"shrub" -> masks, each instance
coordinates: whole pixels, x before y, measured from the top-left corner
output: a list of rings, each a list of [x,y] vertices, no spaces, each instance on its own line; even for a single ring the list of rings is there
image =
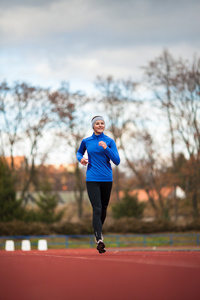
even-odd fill
[[[142,234],[166,232],[181,231],[181,227],[178,227],[175,223],[165,220],[161,219],[150,222],[144,222],[144,221],[132,218],[125,217],[117,220],[112,220],[114,221],[109,224],[105,224],[104,228],[104,232],[115,233],[120,233],[122,234],[127,233],[131,233],[136,234],[134,233]]]
[[[14,180],[13,175],[11,171],[4,158],[0,156],[0,208],[1,206],[0,213],[0,221],[10,221],[14,219],[18,219],[22,218],[24,211],[21,206],[21,201],[16,200],[16,193],[14,185]]]
[[[58,204],[58,195],[52,192],[52,190],[50,184],[46,181],[45,180],[41,187],[42,193],[39,194],[39,200],[36,202],[39,208],[39,211],[37,212],[38,216],[38,218],[41,222],[50,223],[52,223],[61,220],[62,217],[64,212],[63,211],[61,212],[56,213],[55,210]]]
[[[138,218],[142,217],[143,212],[144,208],[144,203],[139,203],[138,200],[136,196],[130,196],[128,192],[129,191],[126,191],[124,196],[120,202],[113,205],[112,208],[112,214],[115,219],[119,219],[123,217],[133,217]]]

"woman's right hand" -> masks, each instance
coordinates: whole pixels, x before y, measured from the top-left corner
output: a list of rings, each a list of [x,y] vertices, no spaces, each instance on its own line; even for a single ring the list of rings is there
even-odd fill
[[[82,165],[86,166],[88,163],[88,159],[83,157],[80,162]]]

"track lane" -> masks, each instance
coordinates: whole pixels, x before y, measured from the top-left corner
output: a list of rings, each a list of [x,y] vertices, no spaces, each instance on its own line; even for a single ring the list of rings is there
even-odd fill
[[[11,300],[15,299],[28,300],[52,300],[57,299],[62,300],[66,299],[73,300],[79,299],[96,300],[104,299],[115,300],[121,299],[156,300],[180,300],[199,299],[200,257],[200,252],[142,252],[120,251],[114,250],[101,255],[94,249],[82,250],[60,250],[36,251],[24,252],[20,251],[10,252],[0,251],[0,298],[3,300]]]

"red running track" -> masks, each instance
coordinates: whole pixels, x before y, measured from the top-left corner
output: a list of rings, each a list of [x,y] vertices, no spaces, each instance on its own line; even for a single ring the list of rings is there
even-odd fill
[[[17,251],[12,252],[0,251],[0,299],[5,300],[69,300],[130,300],[196,300],[200,299],[200,252],[162,251],[141,251],[111,250],[103,254],[98,254],[97,249],[69,250],[56,250],[40,251],[34,250],[29,252]]]

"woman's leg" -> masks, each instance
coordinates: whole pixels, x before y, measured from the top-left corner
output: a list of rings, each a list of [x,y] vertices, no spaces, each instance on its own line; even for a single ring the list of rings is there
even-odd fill
[[[101,216],[102,212],[101,195],[100,182],[92,182],[87,181],[86,183],[88,195],[93,209],[93,226],[95,237],[97,242],[101,239],[102,225]]]
[[[103,226],[106,216],[107,212],[107,208],[109,201],[112,188],[112,182],[101,182],[101,206],[102,204],[101,219],[102,224]]]

